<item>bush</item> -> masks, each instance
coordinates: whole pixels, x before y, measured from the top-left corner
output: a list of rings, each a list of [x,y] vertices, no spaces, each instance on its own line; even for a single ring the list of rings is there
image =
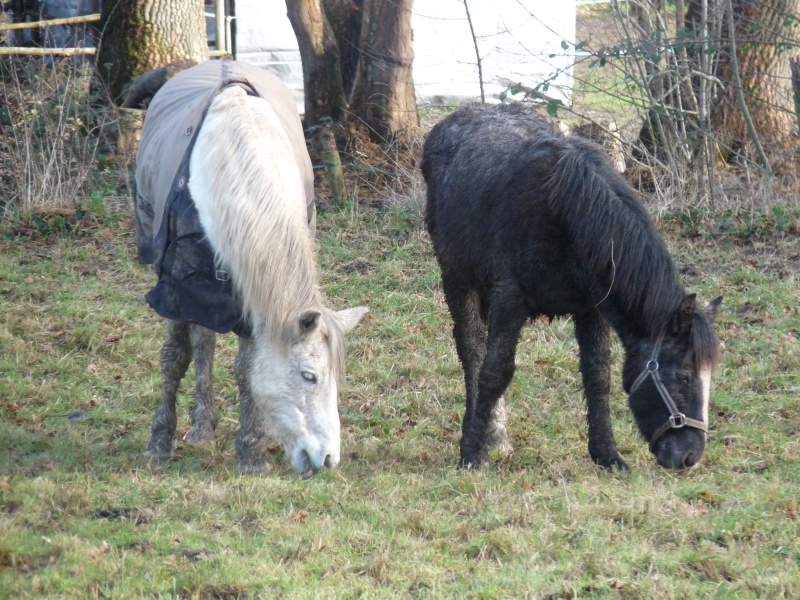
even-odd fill
[[[40,207],[75,208],[83,206],[92,195],[92,190],[127,187],[129,157],[114,151],[119,131],[119,116],[99,94],[92,90],[92,66],[67,60],[57,61],[48,67],[39,57],[4,57],[0,62],[0,209],[5,215],[10,212],[28,213]]]

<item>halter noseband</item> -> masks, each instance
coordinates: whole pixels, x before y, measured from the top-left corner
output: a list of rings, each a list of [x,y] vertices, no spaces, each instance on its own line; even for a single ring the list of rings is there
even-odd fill
[[[704,434],[708,432],[708,426],[705,422],[688,417],[678,409],[675,403],[661,379],[659,372],[659,364],[657,359],[666,331],[662,330],[653,349],[651,357],[647,362],[644,369],[632,384],[629,394],[633,394],[644,382],[650,376],[661,398],[671,414],[667,421],[656,430],[650,439],[650,447],[651,453],[656,442],[670,429],[679,429],[686,426],[701,430]]]

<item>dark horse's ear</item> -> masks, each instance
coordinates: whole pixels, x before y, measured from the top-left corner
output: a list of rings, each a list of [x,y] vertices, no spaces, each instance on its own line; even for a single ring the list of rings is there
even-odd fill
[[[303,312],[300,316],[298,321],[299,329],[299,337],[302,339],[317,328],[321,314],[320,310],[310,309]]]
[[[696,294],[690,294],[683,299],[677,311],[673,320],[671,329],[673,334],[685,334],[689,332],[691,328],[696,310]]]
[[[707,316],[708,320],[712,323],[714,322],[719,308],[722,302],[723,298],[722,296],[718,296],[707,305],[704,311]]]

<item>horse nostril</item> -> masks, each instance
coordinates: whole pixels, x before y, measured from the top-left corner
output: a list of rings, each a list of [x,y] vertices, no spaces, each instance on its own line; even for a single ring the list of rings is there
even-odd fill
[[[682,465],[684,469],[692,468],[697,462],[696,455],[694,451],[690,451],[684,456]]]
[[[295,469],[300,473],[304,479],[311,477],[315,471],[310,456],[306,450],[302,448],[297,455],[297,461],[294,465]]]
[[[329,453],[325,458],[323,462],[323,466],[328,469],[332,468],[332,461],[331,456]]]

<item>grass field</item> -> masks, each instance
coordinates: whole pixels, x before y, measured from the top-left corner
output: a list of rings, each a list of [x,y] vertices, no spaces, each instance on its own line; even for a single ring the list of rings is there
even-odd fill
[[[302,481],[276,450],[274,475],[263,478],[236,475],[233,441],[238,413],[232,369],[236,339],[218,337],[216,393],[221,415],[216,448],[193,448],[178,440],[175,462],[158,469],[142,456],[158,394],[162,325],[141,298],[153,283],[149,270],[136,264],[129,209],[109,203],[74,224],[62,218],[2,222],[0,229],[0,597],[122,598],[164,596],[184,598],[771,598],[800,596],[800,403],[800,320],[798,290],[800,213],[780,211],[762,217],[673,213],[660,222],[689,289],[706,301],[721,293],[726,298],[717,321],[724,354],[714,385],[710,442],[703,464],[687,473],[670,473],[657,466],[635,429],[619,384],[620,349],[615,349],[613,416],[620,450],[633,469],[630,474],[606,473],[588,460],[576,347],[570,321],[536,322],[523,331],[509,402],[512,410],[509,429],[517,451],[474,473],[456,471],[463,387],[434,259],[422,225],[420,203],[414,199],[384,207],[320,212],[319,255],[324,290],[334,308],[368,303],[372,313],[348,340],[348,378],[340,394],[344,457],[339,469]],[[193,385],[186,381],[180,400],[179,439],[187,430]]]
[[[340,392],[343,460],[337,470],[301,480],[276,448],[272,453],[275,470],[270,477],[238,476],[233,445],[238,416],[233,367],[237,341],[231,336],[217,337],[216,396],[220,417],[215,448],[197,448],[184,443],[192,401],[192,373],[181,389],[175,461],[159,468],[143,457],[160,388],[159,354],[164,326],[142,299],[154,282],[150,269],[136,264],[132,217],[127,200],[108,196],[121,184],[96,185],[89,175],[107,177],[114,164],[98,169],[93,154],[85,178],[94,193],[86,212],[53,209],[0,219],[0,599],[35,598],[457,598],[574,600],[580,598],[800,598],[800,210],[794,193],[771,209],[744,179],[723,192],[728,201],[715,211],[687,207],[690,200],[651,207],[688,288],[704,302],[725,296],[717,321],[723,356],[712,390],[710,441],[702,464],[688,472],[672,473],[658,467],[635,429],[619,380],[621,352],[616,345],[612,407],[617,443],[632,472],[609,474],[589,461],[576,345],[569,320],[533,323],[523,330],[509,399],[509,431],[516,450],[476,472],[456,471],[464,386],[435,262],[421,219],[420,185],[409,197],[377,187],[343,210],[321,209],[317,226],[322,287],[333,309],[368,304],[371,314],[348,338],[348,377]],[[576,100],[585,110],[616,114],[620,126],[638,127],[612,89],[616,76],[611,68],[590,68],[587,61],[576,69]],[[608,38],[605,8],[584,9],[580,39]],[[14,182],[15,167],[5,163],[0,172]],[[24,154],[20,165],[40,165]]]

